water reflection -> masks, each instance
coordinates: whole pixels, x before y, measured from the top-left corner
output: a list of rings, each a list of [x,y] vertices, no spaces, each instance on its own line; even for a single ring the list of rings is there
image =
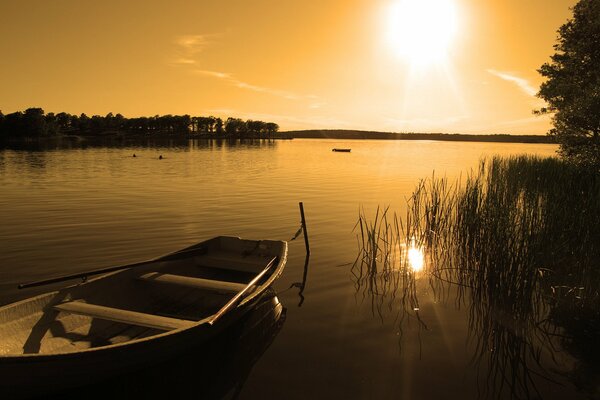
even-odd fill
[[[133,136],[95,137],[66,136],[62,137],[56,137],[10,141],[0,141],[0,149],[35,152],[42,152],[52,150],[90,149],[95,148],[114,148],[119,149],[127,147],[145,149],[156,149],[185,150],[190,151],[207,149],[211,150],[224,149],[258,149],[275,148],[280,140],[276,139],[226,139],[183,137]]]
[[[422,271],[424,267],[425,263],[424,249],[412,243],[407,247],[407,253],[406,258],[407,256],[409,266],[413,272],[417,273]]]
[[[403,335],[412,320],[418,321],[417,331],[428,330],[428,319],[435,319],[435,315],[423,314],[419,305],[419,298],[424,286],[430,288],[437,302],[452,302],[460,307],[466,307],[468,314],[468,339],[471,351],[471,366],[477,371],[477,380],[479,387],[479,398],[483,399],[504,397],[520,399],[541,398],[539,386],[547,383],[556,384],[571,372],[575,361],[572,356],[564,351],[565,332],[550,319],[551,311],[546,304],[519,303],[514,294],[518,287],[500,287],[490,279],[479,279],[476,272],[444,271],[435,267],[427,268],[427,253],[424,248],[405,243],[395,246],[401,250],[388,253],[391,247],[386,246],[387,241],[380,238],[371,240],[367,246],[359,245],[358,256],[352,268],[352,275],[356,291],[371,302],[372,310],[382,321],[387,318],[393,319],[399,336],[399,350],[404,346]],[[422,347],[421,335],[417,333],[418,343],[409,344]],[[449,292],[454,298],[446,297]]]
[[[298,307],[301,307],[305,300],[304,293],[306,287],[308,275],[308,271],[310,258],[310,253],[306,253],[305,261],[303,271],[303,277],[301,282],[296,282],[291,285],[291,287],[295,287],[299,288],[299,290],[298,294],[299,300]]]
[[[427,319],[436,315],[419,315],[419,287],[427,284],[436,302],[453,304],[467,311],[471,364],[478,372],[477,380],[480,398],[541,398],[570,381],[593,398],[598,398],[600,318],[600,274],[597,267],[600,260],[600,209],[598,203],[600,192],[600,178],[554,171],[546,177],[541,170],[532,177],[512,169],[520,163],[536,164],[530,160],[517,159],[509,162],[494,160],[489,170],[468,179],[463,190],[448,189],[446,182],[434,181],[420,186],[410,199],[408,216],[403,220],[378,211],[373,222],[368,222],[362,213],[359,217],[358,257],[351,271],[357,292],[369,297],[380,318],[384,318],[383,305],[404,315],[419,317],[423,328]],[[562,190],[567,184],[579,186],[576,197]],[[576,209],[578,213],[567,213],[565,209]]]
[[[399,321],[398,328],[399,335],[401,341],[403,330],[402,322],[407,318],[417,320],[419,329],[428,327],[419,315],[420,310],[417,286],[417,280],[422,276],[422,272],[425,265],[425,255],[422,244],[414,239],[411,233],[405,231],[396,217],[388,219],[388,208],[381,211],[377,209],[374,222],[370,223],[362,212],[355,227],[358,241],[358,254],[351,268],[353,280],[357,294],[361,294],[363,299],[370,299],[372,312],[377,315],[383,321],[387,315]]]

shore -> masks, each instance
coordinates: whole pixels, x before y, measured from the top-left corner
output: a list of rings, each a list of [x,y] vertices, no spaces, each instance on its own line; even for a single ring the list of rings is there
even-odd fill
[[[297,138],[326,139],[348,139],[393,140],[425,140],[448,141],[483,142],[527,143],[547,143],[551,144],[555,143],[554,138],[546,135],[519,135],[497,134],[487,134],[489,135],[434,133],[397,133],[370,131],[344,130],[304,130],[300,131],[293,131],[281,132],[276,135],[286,139]]]
[[[552,144],[556,143],[553,137],[545,135],[519,135],[497,134],[482,135],[435,133],[402,133],[348,130],[303,130],[279,132],[268,136],[219,136],[208,133],[193,133],[181,134],[165,133],[139,134],[120,132],[108,132],[96,135],[73,134],[67,135],[28,137],[13,137],[0,140],[0,146],[7,144],[38,143],[54,143],[58,141],[65,141],[77,143],[94,143],[100,141],[110,141],[127,143],[143,140],[179,140],[202,139],[239,140],[256,140],[266,139],[270,140],[311,139],[369,140],[423,140],[465,142],[529,143],[545,143]]]

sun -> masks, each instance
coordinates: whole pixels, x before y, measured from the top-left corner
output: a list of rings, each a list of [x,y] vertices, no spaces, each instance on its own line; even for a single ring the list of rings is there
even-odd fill
[[[413,65],[424,66],[445,62],[449,48],[457,31],[457,21],[456,8],[453,0],[396,0],[387,11],[388,26],[387,39],[395,54],[401,57]]]

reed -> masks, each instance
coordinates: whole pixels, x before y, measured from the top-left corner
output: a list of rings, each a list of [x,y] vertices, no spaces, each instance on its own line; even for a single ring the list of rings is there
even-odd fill
[[[561,345],[586,364],[593,365],[600,360],[600,348],[596,343],[600,335],[600,176],[557,159],[520,156],[508,158],[496,157],[482,161],[477,169],[452,185],[444,178],[434,177],[421,181],[408,201],[407,214],[401,218],[386,209],[377,212],[371,223],[361,211],[357,224],[359,255],[353,267],[356,287],[378,296],[379,305],[386,296],[389,308],[399,297],[402,313],[408,314],[419,306],[415,288],[415,272],[411,270],[405,252],[395,250],[411,246],[425,250],[426,275],[437,294],[447,293],[451,285],[455,290],[457,303],[468,306],[471,339],[475,341],[474,364],[488,362],[488,386],[484,393],[499,395],[506,388],[515,397],[526,397],[535,389],[534,376],[550,378],[540,360],[555,346]]]

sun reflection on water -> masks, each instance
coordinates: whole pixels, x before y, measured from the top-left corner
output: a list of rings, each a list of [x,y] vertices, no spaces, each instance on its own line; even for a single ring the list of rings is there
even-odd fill
[[[389,257],[390,266],[392,270],[403,270],[406,272],[411,272],[418,273],[423,271],[425,267],[425,255],[424,248],[411,241],[408,243],[397,244],[393,253]]]
[[[419,272],[423,270],[424,264],[424,254],[423,249],[416,246],[413,244],[407,249],[407,256],[410,269],[414,272]]]

